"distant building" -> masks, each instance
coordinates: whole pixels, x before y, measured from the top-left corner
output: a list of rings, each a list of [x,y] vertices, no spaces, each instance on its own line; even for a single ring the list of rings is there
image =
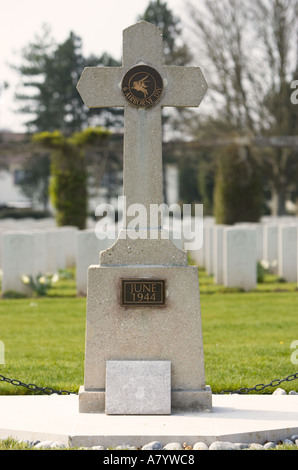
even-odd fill
[[[23,134],[18,134],[6,132],[0,134],[0,207],[6,206],[11,207],[16,207],[20,208],[25,207],[31,207],[31,201],[21,192],[20,183],[24,173],[23,167],[25,161],[29,154],[25,144],[26,142],[26,136]]]
[[[32,153],[32,147],[30,143],[30,138],[25,134],[21,134],[4,132],[0,134],[0,209],[4,207],[13,208],[34,208],[32,201],[22,193],[20,184],[24,175],[24,164],[26,160]],[[122,137],[115,134],[111,139],[107,146],[100,150],[107,170],[103,172],[99,157],[93,156],[90,160],[90,164],[91,168],[89,182],[89,211],[93,214],[98,204],[105,203],[113,204],[117,209],[117,197],[123,194],[122,183],[122,154],[123,150]],[[176,165],[165,165],[165,173],[164,177],[165,189],[165,201],[170,205],[179,201],[179,173]]]

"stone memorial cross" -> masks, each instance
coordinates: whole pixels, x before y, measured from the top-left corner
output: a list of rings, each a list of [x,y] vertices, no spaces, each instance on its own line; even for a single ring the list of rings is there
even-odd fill
[[[198,266],[188,266],[187,252],[176,247],[165,233],[160,215],[152,221],[151,213],[152,207],[163,206],[162,169],[162,106],[199,106],[207,87],[200,68],[167,66],[163,62],[163,39],[160,29],[149,23],[142,21],[123,31],[123,65],[119,67],[85,67],[77,88],[87,107],[124,107],[124,162],[123,179],[125,204],[122,230],[114,244],[106,250],[100,252],[99,264],[88,266],[85,367],[84,383],[79,392],[79,409],[81,413],[96,412],[110,414],[168,414],[173,410],[210,410],[212,406],[211,389],[205,382],[198,271]],[[142,216],[139,220],[137,237],[132,237],[131,223],[134,213],[130,210],[135,206],[142,207]]]
[[[78,84],[77,88],[86,106],[90,108],[117,107],[124,107],[124,157],[123,180],[123,193],[127,209],[135,204],[142,204],[146,211],[147,216],[142,225],[143,230],[155,230],[159,232],[160,224],[156,227],[150,227],[149,218],[151,204],[159,205],[163,203],[162,150],[162,107],[198,107],[207,89],[207,85],[200,67],[169,66],[164,65],[163,48],[163,39],[161,30],[148,22],[141,21],[123,31],[123,65],[119,67],[86,67],[83,72]],[[156,238],[160,238],[158,233]]]

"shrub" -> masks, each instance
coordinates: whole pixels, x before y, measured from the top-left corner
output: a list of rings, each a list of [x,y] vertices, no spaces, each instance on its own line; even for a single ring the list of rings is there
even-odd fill
[[[230,146],[219,155],[215,181],[214,204],[214,214],[217,223],[231,225],[238,222],[258,222],[261,215],[262,201],[262,196],[259,172],[253,159],[249,148],[240,148],[236,146]]]
[[[56,221],[58,226],[72,225],[84,230],[86,224],[88,200],[87,187],[87,168],[85,154],[82,149],[89,145],[93,145],[98,141],[106,138],[110,134],[107,130],[100,128],[89,128],[75,133],[69,137],[65,137],[60,131],[48,132],[44,132],[37,134],[33,137],[33,141],[43,146],[52,150],[51,159],[51,170],[50,193],[51,200],[56,212]]]

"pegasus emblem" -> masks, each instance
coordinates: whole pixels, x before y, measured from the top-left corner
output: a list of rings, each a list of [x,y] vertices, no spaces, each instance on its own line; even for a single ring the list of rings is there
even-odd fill
[[[148,74],[147,76],[141,79],[142,80],[135,81],[134,80],[133,85],[134,86],[130,87],[138,91],[143,93],[143,94],[145,98],[148,94],[147,87],[149,86],[145,84],[149,82],[148,80],[146,81],[147,77],[148,79]]]

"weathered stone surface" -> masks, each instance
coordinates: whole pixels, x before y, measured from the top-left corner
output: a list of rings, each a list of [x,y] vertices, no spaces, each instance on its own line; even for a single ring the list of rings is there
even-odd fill
[[[110,414],[171,414],[171,365],[170,361],[107,361],[106,366],[106,382],[105,413]]]

